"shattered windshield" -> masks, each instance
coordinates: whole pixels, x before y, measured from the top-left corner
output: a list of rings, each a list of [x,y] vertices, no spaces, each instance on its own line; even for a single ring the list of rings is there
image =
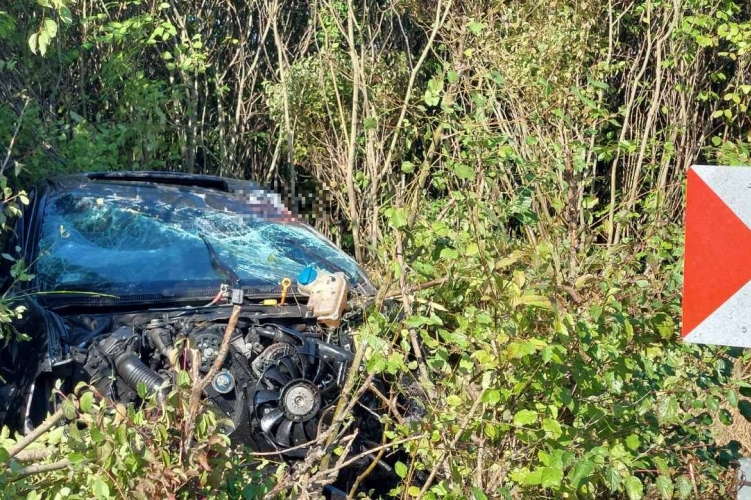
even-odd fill
[[[181,292],[216,289],[223,280],[212,267],[209,253],[201,236],[211,243],[223,263],[240,276],[242,287],[263,290],[277,287],[284,277],[295,278],[304,267],[311,266],[331,272],[345,272],[354,288],[368,281],[355,261],[307,225],[294,220],[286,209],[271,194],[260,190],[229,194],[205,189],[136,183],[94,183],[50,197],[46,205],[36,271],[41,291],[82,291],[123,295],[151,293],[169,293],[179,296]]]

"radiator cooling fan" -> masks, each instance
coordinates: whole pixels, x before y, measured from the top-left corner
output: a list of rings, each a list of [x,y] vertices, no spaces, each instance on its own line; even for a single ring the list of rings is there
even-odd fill
[[[284,451],[287,448],[300,446],[317,438],[321,418],[326,408],[330,406],[339,394],[339,382],[338,377],[344,370],[336,370],[332,364],[316,354],[295,351],[270,361],[258,380],[257,387],[253,397],[254,416],[263,436],[273,448],[288,456],[295,457],[303,457],[307,451],[305,447]]]

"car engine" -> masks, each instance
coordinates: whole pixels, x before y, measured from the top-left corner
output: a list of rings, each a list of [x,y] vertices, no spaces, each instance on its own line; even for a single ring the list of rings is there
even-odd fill
[[[232,440],[262,451],[275,451],[288,458],[303,457],[307,451],[305,444],[313,440],[329,422],[354,357],[347,320],[335,329],[300,315],[281,312],[272,314],[244,308],[232,336],[227,357],[205,391],[205,396],[219,416]],[[46,311],[49,339],[52,358],[42,364],[48,367],[47,377],[39,377],[24,403],[23,426],[30,430],[50,409],[50,385],[57,379],[66,380],[64,389],[71,390],[80,381],[91,382],[103,396],[125,404],[139,402],[148,393],[163,396],[168,381],[174,384],[177,372],[173,367],[188,368],[186,344],[200,352],[200,373],[204,376],[217,358],[228,323],[231,307],[134,313],[62,316]],[[357,426],[377,440],[380,424],[372,409],[359,416]]]

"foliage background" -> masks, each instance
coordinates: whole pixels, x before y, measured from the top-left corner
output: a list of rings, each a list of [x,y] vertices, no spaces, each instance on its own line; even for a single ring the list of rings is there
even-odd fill
[[[734,488],[728,466],[738,447],[716,445],[711,427],[751,416],[741,352],[679,343],[684,177],[691,163],[750,165],[751,7],[741,0],[436,1],[382,0],[246,1],[43,0],[0,4],[0,144],[8,148],[0,171],[16,189],[51,174],[90,170],[157,169],[253,178],[284,193],[291,205],[375,272],[384,296],[395,297],[405,317],[393,322],[374,309],[359,334],[368,371],[414,380],[426,405],[421,419],[406,419],[391,393],[384,396],[390,430],[386,438],[411,458],[395,468],[403,481],[394,491],[351,491],[355,495],[443,498],[729,498]],[[18,476],[16,461],[8,460],[3,478],[21,494],[128,496],[135,483],[116,473],[118,460],[128,464],[128,447],[121,448],[113,462],[89,471],[91,480],[61,493],[58,472]],[[227,488],[234,480],[258,485],[245,467],[229,469],[212,461],[207,467],[218,474],[240,474],[240,479],[152,487],[188,496],[199,487],[231,496],[268,494],[264,488]],[[331,481],[326,469],[310,463],[277,474],[279,496],[302,477],[319,486]],[[75,452],[74,439],[66,435],[51,462]],[[21,203],[22,196],[9,186],[3,199]],[[158,471],[184,466],[166,457]],[[89,467],[84,458],[59,470]],[[354,380],[353,395],[368,381]],[[0,308],[2,320],[16,312]]]

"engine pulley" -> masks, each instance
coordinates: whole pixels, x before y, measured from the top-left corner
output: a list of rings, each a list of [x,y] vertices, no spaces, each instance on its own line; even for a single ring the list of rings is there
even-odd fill
[[[201,371],[206,372],[208,371],[218,355],[221,346],[222,338],[218,335],[212,332],[205,332],[193,335],[196,348],[201,352],[201,363],[200,367]]]
[[[216,375],[212,381],[212,388],[221,394],[226,394],[230,392],[234,389],[235,385],[235,378],[229,371],[225,370],[221,370]]]
[[[311,381],[304,379],[298,379],[292,381],[283,388],[281,395],[281,405],[286,417],[295,422],[304,422],[309,420],[317,414],[321,405],[321,395],[316,385]]]

